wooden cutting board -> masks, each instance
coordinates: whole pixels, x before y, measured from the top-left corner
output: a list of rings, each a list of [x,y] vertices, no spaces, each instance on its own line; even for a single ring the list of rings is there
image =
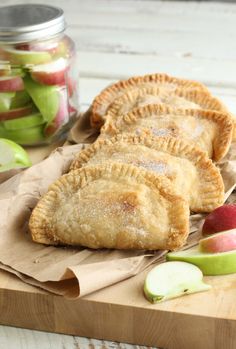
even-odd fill
[[[15,277],[1,270],[0,275],[0,323],[32,329],[90,337],[150,346],[168,349],[236,349],[236,274],[213,277],[206,277],[205,281],[213,285],[212,290],[201,293],[189,295],[155,305],[150,304],[144,297],[142,290],[146,271],[135,277],[129,279],[90,295],[77,300],[69,300],[62,297],[53,295],[31,286],[25,284]]]
[[[205,292],[186,296],[155,305],[150,304],[143,296],[143,285],[147,270],[139,275],[90,295],[74,301],[50,294],[42,290],[26,284],[7,272],[0,271],[0,323],[2,324],[53,332],[69,334],[157,347],[168,349],[236,349],[236,274],[213,277],[206,277],[205,281],[212,285],[212,290]],[[29,152],[34,163],[46,157],[55,147],[55,145],[49,147],[31,148]]]

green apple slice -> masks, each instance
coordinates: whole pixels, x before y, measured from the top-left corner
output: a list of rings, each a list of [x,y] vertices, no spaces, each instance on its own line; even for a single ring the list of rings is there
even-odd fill
[[[16,92],[4,92],[0,93],[0,112],[5,112],[9,110],[12,102],[13,97],[14,99],[15,93]]]
[[[29,77],[26,77],[24,80],[26,90],[31,97],[40,112],[41,112],[42,116],[47,124],[51,124],[50,123],[56,116],[60,106],[60,98],[58,88],[57,86],[45,86],[34,81]]]
[[[17,91],[13,97],[14,97],[11,102],[11,109],[16,109],[24,106],[28,104],[31,100],[30,95],[26,92],[28,91],[22,90],[24,91]]]
[[[204,275],[221,275],[233,273],[236,273],[236,250],[231,251],[227,252],[213,253],[206,253],[199,251],[199,247],[193,247],[193,248],[183,251],[176,252],[172,252],[167,254],[167,261],[183,261],[194,264],[199,267],[202,271]]]
[[[191,264],[183,262],[167,262],[158,265],[149,272],[146,278],[144,286],[144,292],[146,297],[149,301],[153,303],[157,303],[165,300],[178,297],[187,294],[203,291],[209,290],[211,286],[204,283],[202,279],[203,279],[203,274],[199,268]]]
[[[44,124],[45,122],[42,116],[39,112],[37,112],[33,114],[28,116],[18,118],[10,120],[5,121],[1,122],[5,129],[10,131],[13,130],[22,130],[36,126]]]
[[[0,137],[9,139],[22,145],[31,145],[43,143],[45,140],[44,134],[43,136],[44,126],[42,125],[36,126],[31,128],[19,130],[10,130],[12,131],[7,130],[2,126],[0,124]]]
[[[51,56],[48,52],[44,51],[38,52],[40,51],[32,51],[20,50],[5,48],[4,50],[5,58],[9,60],[11,64],[28,65],[34,65],[46,63],[50,61],[51,61]]]
[[[14,168],[25,167],[31,166],[31,162],[25,150],[20,146],[14,142],[7,139],[0,139],[0,172],[3,172]]]

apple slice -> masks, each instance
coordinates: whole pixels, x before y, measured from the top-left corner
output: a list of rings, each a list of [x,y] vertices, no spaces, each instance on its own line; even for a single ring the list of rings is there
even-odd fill
[[[31,115],[2,122],[3,127],[7,130],[11,131],[12,130],[22,130],[36,126],[44,124],[45,122],[42,116],[39,112],[37,112]]]
[[[51,136],[55,134],[62,126],[68,122],[70,117],[69,110],[68,100],[67,91],[68,90],[64,89],[58,92],[60,95],[59,108],[55,117],[51,123],[46,126],[44,133],[47,136]]]
[[[4,59],[8,59],[11,64],[28,65],[33,65],[46,63],[50,61],[51,61],[51,56],[48,52],[40,51],[30,51],[20,50],[14,49],[4,48]]]
[[[176,252],[172,252],[167,254],[167,261],[183,261],[194,264],[199,267],[202,271],[204,275],[221,275],[228,274],[236,272],[236,250],[227,252],[217,253],[206,253],[199,251],[199,247],[193,247],[193,248],[183,251]]]
[[[55,53],[57,49],[59,44],[58,40],[50,40],[41,42],[36,41],[29,43],[20,43],[15,45],[15,48],[16,50],[27,51],[47,52],[51,54],[51,55]]]
[[[10,64],[7,63],[3,61],[0,61],[0,76],[2,76],[9,75],[11,72],[11,68]]]
[[[14,168],[25,167],[31,166],[31,162],[25,150],[20,146],[14,142],[7,139],[0,138],[0,172],[3,172]]]
[[[63,58],[59,58],[58,60],[45,64],[34,66],[31,70],[31,77],[36,81],[42,84],[47,85],[65,85],[67,81],[67,75],[68,65],[67,61]]]
[[[0,112],[0,121],[2,121],[14,119],[29,115],[30,114],[31,114],[34,108],[35,107],[31,104],[30,104],[23,107],[14,109],[4,112]]]
[[[24,90],[24,83],[21,77],[19,76],[4,76],[0,77],[0,92],[9,92],[13,91],[13,92],[17,91],[21,91]]]
[[[45,126],[41,125],[35,127],[19,130],[14,130],[10,131],[5,129],[4,127],[0,125],[0,137],[9,139],[20,144],[25,145],[31,145],[40,144],[44,142],[45,142],[45,138],[43,134],[44,127]]]
[[[236,228],[236,204],[227,204],[217,208],[208,215],[205,220],[202,228],[202,232],[204,235],[213,234],[219,232],[230,230]]]
[[[25,87],[29,95],[30,95],[36,106],[42,115],[45,121],[45,122],[50,123],[56,116],[59,109],[60,103],[60,101],[59,90],[57,86],[48,86],[42,85],[33,81],[30,77],[26,77],[24,81],[25,83]]]
[[[158,265],[151,270],[148,274],[145,281],[144,288],[144,292],[146,297],[151,303],[155,303],[163,301],[169,299],[178,297],[187,294],[203,291],[209,290],[211,286],[204,283],[203,280],[203,274],[199,268],[191,264],[183,262],[167,262]]]
[[[0,113],[3,112],[5,112],[9,110],[12,102],[13,97],[15,96],[15,92],[4,92],[0,93]]]
[[[236,229],[232,229],[232,230],[214,234],[206,238],[200,240],[199,243],[199,247],[200,251],[210,253],[216,253],[225,252],[229,251],[236,250]]]
[[[12,98],[11,105],[11,109],[14,109],[22,107],[30,103],[31,99],[27,91],[23,90],[24,91],[20,91],[16,92],[14,98]]]

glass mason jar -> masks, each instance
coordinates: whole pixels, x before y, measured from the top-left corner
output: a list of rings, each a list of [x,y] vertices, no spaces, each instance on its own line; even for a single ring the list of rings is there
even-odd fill
[[[64,14],[60,8],[40,4],[30,5],[25,4],[21,5],[8,6],[0,8],[0,138],[7,138],[23,145],[33,145],[49,143],[63,137],[75,120],[78,113],[78,74],[76,62],[76,52],[74,43],[68,36],[64,34],[65,26]]]

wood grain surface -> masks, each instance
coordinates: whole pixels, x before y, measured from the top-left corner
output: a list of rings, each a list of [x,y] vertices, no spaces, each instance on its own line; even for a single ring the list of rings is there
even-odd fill
[[[64,9],[68,25],[68,32],[76,41],[78,52],[78,62],[80,73],[80,98],[82,110],[86,109],[96,94],[107,85],[120,78],[159,71],[182,77],[196,79],[206,83],[213,93],[224,101],[232,112],[236,112],[236,33],[235,29],[236,17],[236,4],[207,2],[176,2],[143,0],[139,1],[131,0],[37,0],[37,3],[44,3],[59,6]],[[235,338],[231,335],[233,327],[235,334],[235,281],[233,276],[219,278],[214,278],[211,282],[217,279],[224,286],[219,291],[216,284],[212,293],[195,295],[168,302],[160,306],[156,323],[157,329],[147,327],[152,320],[155,312],[150,311],[148,317],[141,316],[136,303],[139,281],[132,279],[128,281],[131,291],[122,295],[124,283],[100,292],[95,297],[96,306],[91,308],[91,317],[95,316],[100,304],[104,300],[114,302],[114,295],[117,295],[116,303],[127,301],[132,310],[127,313],[119,313],[111,319],[118,328],[129,324],[130,333],[123,337],[128,338],[135,333],[137,340],[163,344],[163,336],[169,335],[168,348],[185,349],[191,341],[191,348],[221,349],[236,348]],[[62,335],[0,326],[0,349],[34,349],[117,348],[127,349],[143,347],[104,341],[92,340],[80,337]],[[39,320],[47,318],[53,323],[54,319],[49,307],[45,313],[40,313],[45,305],[42,295],[39,291],[12,280],[6,275],[0,275],[1,287],[13,288],[17,285],[19,297],[14,297],[1,290],[0,297],[3,312],[0,316],[7,323],[16,323],[19,315],[34,328],[34,323],[28,314],[36,313]],[[199,313],[194,322],[191,318],[184,321],[181,316],[173,323],[171,314],[178,311],[182,313]],[[112,304],[105,314],[100,314],[100,321],[97,326],[97,331],[109,323],[109,319],[104,323],[106,316],[111,315]],[[21,0],[1,0],[0,6],[22,3]],[[67,309],[59,306],[58,310],[62,319],[67,319]],[[146,330],[146,337],[139,339],[138,332],[143,326]],[[138,300],[148,308],[153,306],[147,304],[140,293]],[[28,298],[28,306],[33,308],[31,312],[21,300]],[[222,315],[230,319],[223,324],[221,320]],[[36,0],[25,0],[24,3],[34,3]],[[10,318],[14,312],[16,306],[15,319]],[[164,335],[157,339],[156,332]],[[34,293],[41,295],[34,300]],[[107,338],[111,335],[108,328]],[[91,329],[91,335],[95,332]]]

